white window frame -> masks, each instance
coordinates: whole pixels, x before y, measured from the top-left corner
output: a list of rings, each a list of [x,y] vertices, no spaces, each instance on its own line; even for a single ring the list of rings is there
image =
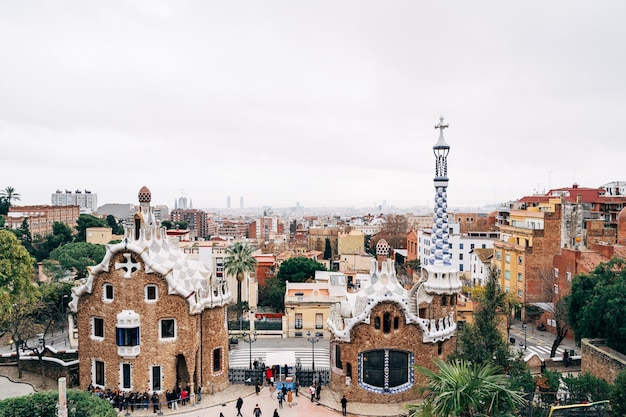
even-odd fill
[[[104,340],[105,330],[105,323],[104,318],[96,316],[91,317],[91,339],[97,341],[102,341]],[[101,336],[97,336],[96,333],[96,326],[95,324],[96,320],[102,320],[102,331],[103,335]]]
[[[159,341],[168,342],[177,340],[178,335],[177,324],[177,320],[174,318],[161,318],[158,323]],[[172,337],[163,337],[162,334],[162,322],[165,320],[170,320],[174,322],[174,336]]]
[[[133,367],[131,363],[126,362],[122,362],[119,367],[120,379],[119,389],[124,391],[131,392],[133,389],[133,377],[132,379],[133,371]],[[125,365],[129,367],[129,387],[125,387],[124,384],[124,369]]]
[[[102,298],[103,302],[107,303],[111,303],[114,299],[115,295],[115,291],[113,285],[110,283],[104,283],[102,287]],[[107,297],[107,288],[111,288],[112,297],[110,298]]]
[[[106,386],[106,364],[104,361],[97,359],[92,359],[92,370],[91,374],[92,384],[95,387],[105,388]],[[96,377],[97,363],[102,363],[104,384],[98,384],[96,381]]]
[[[163,371],[163,367],[160,365],[152,365],[149,367],[150,383],[150,390],[157,393],[161,393],[163,389],[163,378],[164,380]],[[158,381],[159,387],[159,389],[155,390],[154,389],[155,385],[154,376],[154,368],[158,368],[159,369],[159,373],[160,381]]]
[[[157,302],[159,297],[158,290],[158,286],[154,284],[149,284],[145,286],[144,291],[144,297],[146,302],[149,303],[155,303]],[[148,294],[149,288],[154,288],[155,292],[155,297],[154,299],[150,299],[148,298]]]

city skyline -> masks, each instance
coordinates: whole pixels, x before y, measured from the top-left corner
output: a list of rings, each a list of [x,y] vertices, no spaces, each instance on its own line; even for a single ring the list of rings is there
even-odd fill
[[[0,5],[0,27],[3,64],[0,68],[0,136],[4,148],[0,156],[0,189],[11,186],[22,196],[17,205],[48,204],[54,190],[92,190],[100,203],[135,203],[137,191],[145,184],[152,192],[155,204],[171,206],[182,194],[192,199],[194,208],[225,208],[228,195],[235,210],[243,196],[245,207],[344,207],[427,207],[434,198],[432,148],[439,136],[434,127],[444,116],[446,140],[452,149],[449,160],[449,206],[462,207],[493,205],[562,186],[598,187],[609,182],[626,180],[622,167],[626,151],[619,137],[626,127],[622,114],[626,106],[626,62],[621,41],[626,31],[620,20],[626,10],[623,2],[528,2],[507,5],[492,1],[436,3],[397,2],[383,5],[374,1],[318,2],[310,3],[281,1],[232,3],[187,1],[174,3],[155,1],[88,3],[70,0],[63,7],[37,0],[33,3],[7,2]]]

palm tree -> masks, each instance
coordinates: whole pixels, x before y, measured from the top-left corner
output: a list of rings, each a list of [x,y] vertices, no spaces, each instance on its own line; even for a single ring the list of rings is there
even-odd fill
[[[21,198],[20,194],[15,192],[14,188],[10,186],[7,186],[4,190],[0,191],[0,199],[6,200],[8,202],[9,206],[11,205],[13,201],[19,201]]]
[[[496,417],[514,416],[525,401],[520,393],[509,388],[509,381],[506,375],[500,374],[497,367],[488,363],[479,364],[456,360],[452,362],[437,360],[435,363],[437,371],[419,366],[414,367],[427,378],[427,385],[420,388],[420,392],[426,395],[422,404],[410,404],[406,407],[413,412],[412,416],[423,417],[459,417],[492,416]]]
[[[9,213],[8,212],[12,204],[12,201],[15,200],[15,201],[20,200],[20,195],[15,192],[14,188],[9,186],[4,190],[0,190],[0,213],[5,215]]]
[[[256,271],[256,259],[252,256],[253,248],[246,243],[242,242],[236,242],[226,249],[226,256],[224,262],[224,269],[227,274],[236,276],[237,282],[237,310],[239,315],[242,313],[240,312],[242,303],[241,297],[242,291],[242,283],[244,280],[246,274]]]

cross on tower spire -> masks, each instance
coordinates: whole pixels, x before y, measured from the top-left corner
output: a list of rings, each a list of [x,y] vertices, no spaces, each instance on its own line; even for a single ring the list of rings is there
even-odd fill
[[[447,124],[443,124],[443,120],[444,120],[443,116],[440,116],[440,123],[436,125],[435,124],[435,129],[440,129],[440,139],[443,138],[443,131],[444,129],[449,127],[449,125]]]

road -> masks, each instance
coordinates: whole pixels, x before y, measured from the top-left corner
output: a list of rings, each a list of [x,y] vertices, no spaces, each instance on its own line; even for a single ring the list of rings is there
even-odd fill
[[[515,348],[520,351],[524,351],[527,354],[536,353],[543,359],[550,357],[551,348],[555,338],[554,334],[547,331],[539,331],[531,324],[527,325],[525,332],[520,322],[512,323],[509,333],[509,337],[515,339]],[[580,355],[580,350],[572,340],[564,339],[557,350],[556,357],[562,357],[565,350],[574,350],[576,355]],[[524,350],[524,341],[526,341],[526,347]]]

